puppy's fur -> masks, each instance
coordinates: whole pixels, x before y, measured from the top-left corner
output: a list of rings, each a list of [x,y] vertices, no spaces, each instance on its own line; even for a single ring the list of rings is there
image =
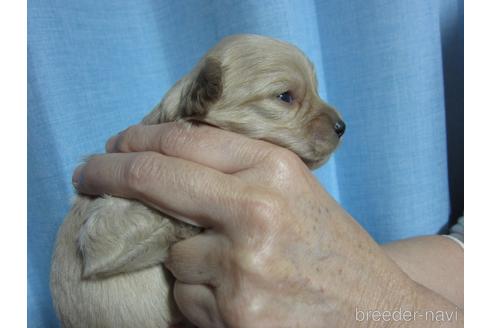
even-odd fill
[[[52,261],[51,288],[54,303],[63,327],[167,327],[182,319],[172,299],[172,278],[162,265],[169,247],[175,242],[199,233],[200,229],[166,216],[135,201],[108,196],[96,198],[77,196],[72,209],[60,229]],[[143,120],[142,124],[155,124],[172,121],[198,121],[274,143],[292,150],[312,169],[321,165],[338,144],[339,139],[333,127],[340,119],[338,113],[319,98],[313,65],[298,49],[289,44],[265,37],[252,35],[241,35],[225,38],[204,57],[192,72],[175,84],[157,107]],[[278,97],[287,91],[294,99],[290,103]]]

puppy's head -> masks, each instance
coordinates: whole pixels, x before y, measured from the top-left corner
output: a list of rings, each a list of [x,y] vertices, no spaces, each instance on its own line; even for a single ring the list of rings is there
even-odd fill
[[[167,121],[179,118],[204,122],[228,130],[244,134],[250,137],[265,140],[287,148],[294,152],[311,168],[316,168],[326,161],[337,146],[345,129],[345,125],[336,111],[320,99],[317,90],[317,82],[313,66],[300,50],[289,44],[266,37],[254,35],[241,35],[225,38],[205,56],[192,73],[179,82],[168,94],[161,107],[168,111],[159,121]],[[168,108],[175,108],[174,112],[170,113]]]

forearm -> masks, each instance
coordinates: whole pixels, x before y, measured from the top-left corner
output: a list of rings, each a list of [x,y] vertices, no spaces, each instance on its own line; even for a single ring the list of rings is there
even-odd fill
[[[463,327],[464,323],[464,314],[462,309],[436,292],[419,284],[416,291],[414,313],[414,318],[413,322],[405,322],[398,326],[404,328],[417,327],[422,328],[426,327],[430,328],[437,327]]]
[[[411,279],[434,292],[454,304],[461,309],[463,309],[464,298],[463,283],[463,249],[455,242],[447,238],[440,236],[428,236],[402,240],[381,246],[386,253]]]

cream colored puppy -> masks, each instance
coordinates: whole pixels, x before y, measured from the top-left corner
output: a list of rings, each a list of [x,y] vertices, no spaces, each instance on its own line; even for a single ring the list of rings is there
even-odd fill
[[[169,217],[135,201],[108,196],[97,198],[77,196],[72,209],[60,229],[52,261],[51,288],[54,303],[63,327],[168,327],[182,319],[172,299],[172,278],[162,265],[173,243],[199,233],[201,229]],[[326,161],[330,153],[337,147],[345,126],[337,112],[319,98],[313,66],[300,50],[289,44],[266,37],[253,35],[240,35],[224,39],[203,58],[192,72],[176,83],[156,108],[143,120],[142,124],[155,124],[172,121],[202,122],[277,144],[293,151],[311,168],[317,167]]]

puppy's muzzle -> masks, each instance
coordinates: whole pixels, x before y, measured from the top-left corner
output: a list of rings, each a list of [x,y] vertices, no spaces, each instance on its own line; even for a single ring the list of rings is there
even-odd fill
[[[343,135],[346,129],[346,127],[345,123],[341,120],[340,120],[335,123],[334,128],[335,132],[340,139]]]

